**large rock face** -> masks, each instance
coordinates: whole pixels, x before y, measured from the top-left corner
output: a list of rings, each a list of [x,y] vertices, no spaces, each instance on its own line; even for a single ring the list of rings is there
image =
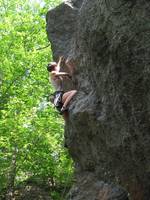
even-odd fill
[[[78,93],[70,105],[69,118],[66,123],[65,138],[65,142],[75,162],[76,168],[77,182],[68,195],[68,200],[93,200],[128,199],[126,194],[122,187],[130,193],[129,198],[133,200],[150,200],[150,138],[149,134],[150,130],[150,2],[146,0],[130,0],[126,1],[122,0],[70,0],[62,4],[47,14],[47,30],[48,36],[52,44],[54,58],[58,58],[60,54],[73,60],[76,65],[76,72],[74,75],[74,82],[77,89]]]

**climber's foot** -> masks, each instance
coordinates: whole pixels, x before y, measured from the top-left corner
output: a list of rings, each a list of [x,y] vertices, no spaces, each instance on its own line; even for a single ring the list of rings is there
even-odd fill
[[[63,106],[61,109],[61,113],[63,113],[68,110],[68,108]]]

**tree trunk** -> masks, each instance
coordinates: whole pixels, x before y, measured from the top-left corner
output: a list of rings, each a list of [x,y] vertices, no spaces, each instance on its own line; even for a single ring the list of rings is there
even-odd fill
[[[12,155],[12,159],[9,172],[8,175],[7,186],[6,199],[8,200],[12,200],[14,191],[15,180],[16,174],[16,167],[17,151],[17,147],[15,147],[15,148]]]

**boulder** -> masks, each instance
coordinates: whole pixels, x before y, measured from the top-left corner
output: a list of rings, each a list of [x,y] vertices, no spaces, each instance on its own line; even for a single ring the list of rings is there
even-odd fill
[[[75,168],[77,180],[68,197],[69,200],[96,200],[115,199],[123,200],[129,198],[133,200],[149,200],[150,196],[150,134],[150,48],[150,31],[149,27],[150,15],[150,2],[146,0],[110,0],[68,0],[47,13],[47,33],[52,45],[52,49],[55,61],[61,55],[71,60],[75,67],[75,71],[73,80],[74,86],[78,91],[77,95],[71,102],[69,109],[69,117],[66,122],[65,131],[65,143],[75,163]]]

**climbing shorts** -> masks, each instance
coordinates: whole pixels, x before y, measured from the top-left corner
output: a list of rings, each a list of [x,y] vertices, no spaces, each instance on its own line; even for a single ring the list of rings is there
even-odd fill
[[[53,94],[54,96],[54,102],[53,100],[54,105],[59,112],[61,113],[61,109],[63,105],[62,100],[62,99],[64,92],[62,91],[57,91]]]

